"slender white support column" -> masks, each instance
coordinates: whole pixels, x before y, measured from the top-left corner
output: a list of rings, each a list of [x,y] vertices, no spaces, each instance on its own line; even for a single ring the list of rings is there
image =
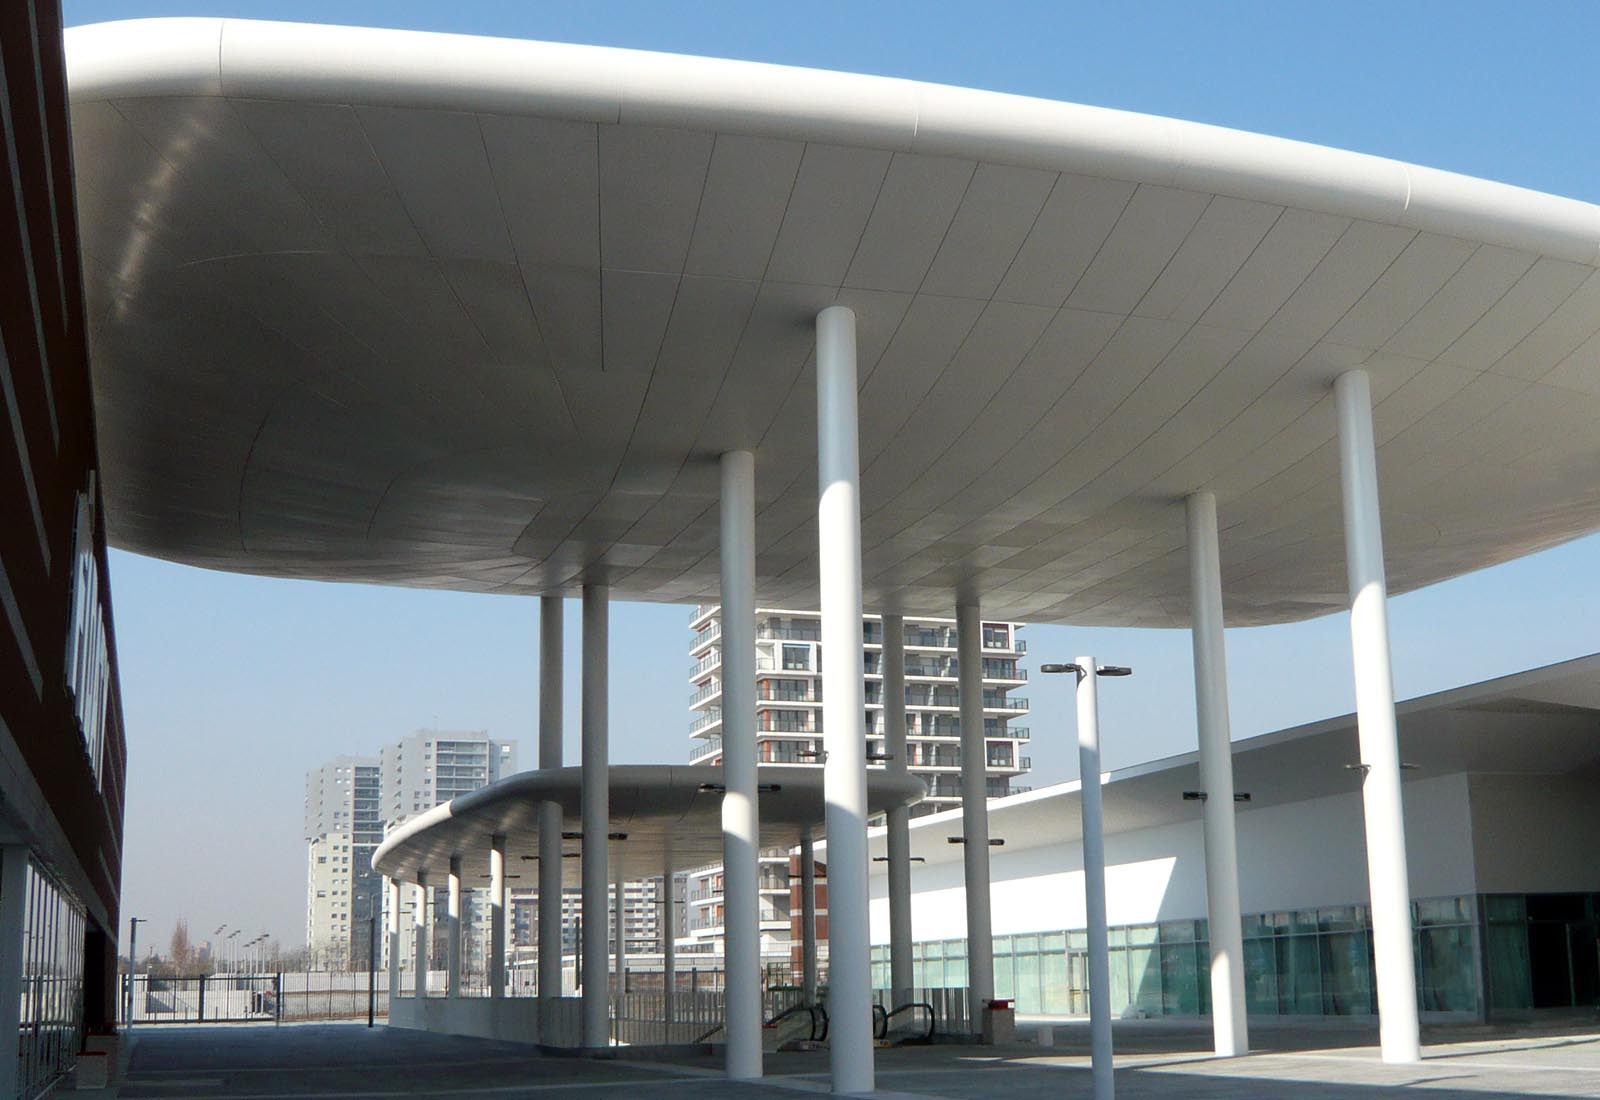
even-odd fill
[[[802,929],[802,983],[804,1002],[809,1005],[816,1005],[818,992],[817,922],[814,836],[809,828],[802,832],[800,849]]]
[[[726,1005],[725,1069],[731,1079],[750,1079],[762,1076],[762,1027],[759,894],[758,772],[756,754],[754,556],[755,472],[752,452],[731,451],[721,455],[721,599],[722,765],[725,788],[721,806],[724,874]]]
[[[429,982],[429,970],[431,963],[431,939],[428,923],[428,889],[426,872],[418,871],[414,888],[413,932],[414,936],[414,992],[417,997],[427,997]]]
[[[844,306],[830,306],[817,316],[818,473],[819,582],[823,678],[824,774],[828,851],[831,1043],[830,1062],[833,1090],[847,1093],[872,1091],[875,1077],[871,1011],[870,945],[865,754],[859,459],[855,314]]]
[[[541,1000],[555,999],[563,993],[562,867],[562,809],[557,802],[541,802],[537,808],[539,832],[537,947],[538,951],[537,992]],[[541,597],[540,608],[539,721],[539,769],[545,770],[563,767],[563,598]]]
[[[21,1006],[23,998],[23,976],[29,849],[22,845],[0,845],[0,1034],[9,1037],[0,1053],[0,1096],[10,1098],[19,1095],[19,1060],[16,1037],[21,1029]]]
[[[385,876],[384,881],[386,912],[385,926],[387,945],[387,964],[388,990],[391,998],[400,996],[401,983],[400,928],[401,891],[399,880]]]
[[[1210,954],[1210,991],[1215,1054],[1228,1057],[1244,1054],[1249,1050],[1240,905],[1230,725],[1216,505],[1212,492],[1196,492],[1187,498],[1186,505],[1200,785],[1206,796],[1202,804]]]
[[[1111,1100],[1114,1094],[1110,978],[1105,873],[1096,662],[1092,657],[1078,657],[1077,723],[1081,785],[1081,822],[1086,911],[1093,1090],[1094,1100]]]
[[[460,855],[450,857],[447,882],[446,951],[446,995],[452,997],[461,996],[461,958],[462,936],[461,908],[462,894],[462,863]]]
[[[890,972],[891,1008],[914,1000],[912,944],[909,808],[900,806],[888,810],[886,822],[887,870],[890,935]],[[909,765],[906,723],[904,627],[903,616],[885,613],[882,617],[881,669],[885,752],[890,756],[886,770],[902,776],[908,774]]]
[[[962,809],[969,996],[972,1031],[981,1032],[984,1007],[994,997],[994,973],[990,883],[990,861],[987,804],[987,749],[982,692],[982,619],[977,604],[960,604],[957,609],[957,633],[960,723]]]
[[[502,998],[505,994],[505,968],[507,948],[507,900],[505,862],[506,838],[502,833],[491,836],[489,902],[491,910],[487,970],[490,998]]]
[[[609,777],[608,772],[608,587],[586,584],[582,596],[582,803],[581,814],[582,848],[581,863],[583,939],[581,946],[584,981],[582,995],[582,1046],[596,1051],[608,1046],[610,1040],[608,982],[609,933],[608,888]]]
[[[1365,371],[1355,370],[1340,376],[1334,384],[1339,424],[1341,475],[1359,747],[1364,770],[1363,799],[1381,1049],[1384,1062],[1409,1063],[1420,1061],[1420,1041],[1414,969],[1411,910],[1388,625],[1386,583],[1369,378]]]
[[[663,1005],[664,1041],[670,1045],[674,1036],[676,988],[676,883],[671,851],[671,845],[669,837],[665,843],[663,878],[661,893],[662,914],[660,935],[663,960]]]

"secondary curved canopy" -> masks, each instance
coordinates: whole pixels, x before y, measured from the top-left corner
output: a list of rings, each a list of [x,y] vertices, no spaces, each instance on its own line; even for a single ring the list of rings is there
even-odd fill
[[[373,867],[385,876],[410,881],[422,870],[442,881],[452,856],[462,856],[470,884],[486,876],[492,835],[505,835],[508,873],[519,874],[518,866],[531,866],[538,853],[538,803],[552,801],[562,806],[566,879],[578,886],[582,768],[573,767],[518,773],[421,814],[391,831],[373,855]],[[610,870],[630,880],[659,876],[668,863],[680,871],[722,862],[721,766],[622,765],[610,767]],[[759,768],[760,847],[785,849],[798,844],[804,828],[822,836],[825,811],[822,768],[768,766]],[[916,804],[927,792],[919,779],[872,768],[868,773],[868,811],[875,816],[895,806]]]
[[[752,447],[758,456],[758,600],[777,607],[814,604],[816,561],[812,316],[835,301],[859,313],[865,599],[870,608],[932,614],[975,594],[996,618],[1173,626],[1188,621],[1182,496],[1201,487],[1217,492],[1230,623],[1300,619],[1344,604],[1331,379],[1356,364],[1373,374],[1391,586],[1401,592],[1600,528],[1600,275],[1600,208],[1358,154],[1148,116],[895,80],[629,51],[401,32],[218,20],[164,20],[81,28],[68,33],[69,80],[108,524],[115,545],[193,564],[269,575],[519,593],[571,594],[582,581],[610,583],[619,598],[686,602],[716,597],[717,454]]]

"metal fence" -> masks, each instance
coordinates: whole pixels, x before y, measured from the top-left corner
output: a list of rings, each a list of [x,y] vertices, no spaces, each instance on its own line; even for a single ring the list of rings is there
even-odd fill
[[[388,1012],[387,974],[376,973],[369,992],[369,976],[366,972],[314,971],[267,974],[179,976],[123,975],[122,1003],[124,1021],[136,1024],[363,1020],[367,1015],[370,995],[375,1016],[386,1019]]]

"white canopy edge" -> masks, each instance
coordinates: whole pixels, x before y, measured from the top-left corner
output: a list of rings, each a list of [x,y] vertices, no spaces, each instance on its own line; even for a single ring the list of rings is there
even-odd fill
[[[69,93],[74,103],[128,98],[213,96],[321,102],[526,116],[775,137],[1046,169],[1232,196],[1354,217],[1497,245],[1591,265],[1600,263],[1600,207],[1531,190],[1317,145],[1137,113],[890,78],[612,48],[435,33],[230,19],[166,18],[96,24],[67,30]]]

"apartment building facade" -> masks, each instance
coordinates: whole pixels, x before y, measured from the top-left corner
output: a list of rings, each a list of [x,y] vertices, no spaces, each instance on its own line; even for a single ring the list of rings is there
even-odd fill
[[[383,911],[381,880],[372,870],[370,858],[383,837],[381,766],[376,757],[340,756],[307,773],[304,832],[307,845],[306,941],[313,965],[332,969],[363,968],[370,955],[370,917]]]
[[[823,745],[820,616],[814,612],[763,608],[757,610],[756,649],[757,758],[760,763],[820,766]],[[907,616],[904,621],[907,767],[928,786],[928,798],[911,812],[918,816],[959,806],[961,758],[955,619]],[[1020,662],[1027,645],[1018,635],[1024,623],[984,622],[982,636],[987,795],[993,798],[1029,789],[1016,781],[1030,771],[1028,727],[1016,723],[1028,713],[1028,699],[1014,693],[1028,681]],[[691,622],[690,712],[691,762],[711,764],[721,761],[722,735],[721,625],[718,605],[700,605]],[[760,868],[760,918],[763,958],[788,962],[798,915],[798,896],[791,887],[788,852],[763,853]],[[722,929],[722,869],[716,865],[693,873],[688,883],[687,954],[720,954]],[[882,624],[879,615],[863,619],[868,767],[886,766],[882,668]]]
[[[515,771],[515,744],[491,739],[486,731],[420,730],[382,748],[376,757],[340,756],[307,773],[304,832],[307,848],[306,942],[315,964],[336,969],[365,969],[369,958],[370,914],[376,913],[379,927],[386,923],[386,901],[380,877],[372,873],[371,857],[387,829],[435,806],[482,787]],[[487,967],[481,953],[490,912],[481,891],[473,889],[463,893],[463,922],[470,930],[463,962],[467,970],[482,973]],[[402,892],[401,965],[409,970],[414,957],[411,891]],[[429,904],[442,914],[446,903],[442,883],[430,891]],[[388,940],[379,931],[376,954],[381,967],[388,964]],[[435,957],[443,959],[443,922],[435,921]]]

